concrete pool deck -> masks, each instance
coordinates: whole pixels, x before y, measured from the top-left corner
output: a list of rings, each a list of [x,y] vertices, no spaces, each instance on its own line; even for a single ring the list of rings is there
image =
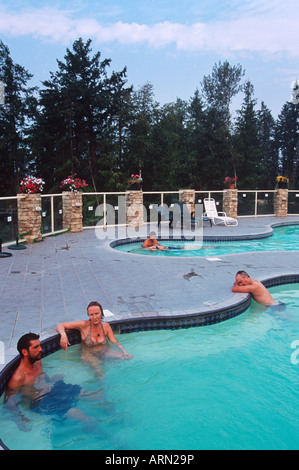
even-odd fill
[[[27,246],[26,250],[12,252],[13,257],[0,259],[0,296],[1,300],[0,323],[0,347],[4,345],[4,352],[0,356],[5,364],[0,364],[0,370],[16,356],[16,343],[22,335],[31,331],[41,335],[41,340],[54,335],[57,323],[87,319],[86,306],[93,299],[100,302],[107,314],[106,321],[114,323],[118,321],[148,318],[188,316],[200,312],[207,312],[235,305],[247,296],[237,294],[233,294],[231,290],[236,272],[241,269],[247,270],[252,277],[262,280],[285,275],[299,275],[299,251],[285,252],[262,252],[228,255],[222,255],[217,258],[194,257],[188,258],[137,256],[113,250],[107,241],[98,240],[92,228],[77,234],[68,233],[54,237],[46,237],[43,242]],[[240,218],[238,227],[212,226],[204,223],[204,236],[226,237],[265,236],[272,234],[271,224],[299,224],[299,216],[290,216],[286,218],[269,217],[251,218]],[[297,244],[293,250],[299,249]]]

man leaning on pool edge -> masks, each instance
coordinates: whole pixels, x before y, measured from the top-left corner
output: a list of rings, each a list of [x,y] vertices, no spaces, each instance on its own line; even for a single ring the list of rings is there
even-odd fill
[[[233,292],[238,293],[247,293],[251,294],[254,300],[259,303],[267,307],[281,307],[285,306],[282,302],[274,300],[270,293],[263,284],[259,281],[251,278],[247,272],[243,271],[239,271],[236,275],[236,280],[232,289]]]

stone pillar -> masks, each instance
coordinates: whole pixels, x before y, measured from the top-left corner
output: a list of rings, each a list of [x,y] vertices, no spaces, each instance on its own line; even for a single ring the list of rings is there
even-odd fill
[[[238,191],[237,189],[233,189],[231,190],[224,190],[223,195],[223,212],[225,212],[228,217],[231,217],[235,219],[238,217]]]
[[[67,191],[62,193],[63,217],[63,229],[69,229],[72,233],[83,232],[83,217],[82,210],[83,206],[82,199],[82,192],[69,192]]]
[[[186,203],[187,207],[191,214],[192,213],[195,211],[195,190],[188,189],[186,190],[180,190],[179,193],[179,201],[182,202]]]
[[[274,211],[276,216],[279,217],[287,217],[288,213],[288,189],[277,189],[274,199]]]
[[[24,238],[27,243],[32,243],[35,241],[42,241],[42,231],[41,233],[42,222],[41,213],[42,209],[41,194],[37,193],[32,194],[21,194],[17,201],[18,203],[18,233],[21,234],[25,233]]]
[[[126,191],[126,223],[132,227],[143,227],[143,191]]]

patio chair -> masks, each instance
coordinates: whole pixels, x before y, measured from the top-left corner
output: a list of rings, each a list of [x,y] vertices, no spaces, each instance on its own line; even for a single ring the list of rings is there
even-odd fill
[[[184,220],[186,224],[190,223],[192,225],[200,226],[200,219],[196,218],[194,213],[192,213],[190,218],[190,213],[187,204],[184,202],[178,202],[174,204],[174,209],[176,212],[177,217],[173,217],[173,210],[166,210],[162,207],[159,207],[158,214],[158,226],[160,226],[162,220],[169,220],[169,227],[173,227],[174,218],[177,223],[179,220],[182,229],[184,225]],[[212,221],[210,217],[203,215],[201,220],[209,222],[212,227]]]
[[[206,198],[208,199],[204,199],[204,204],[205,210],[204,217],[207,217],[211,219],[213,224],[215,225],[222,224],[222,222],[226,226],[238,226],[238,220],[227,216],[225,212],[218,212],[216,206],[215,200],[211,198]]]

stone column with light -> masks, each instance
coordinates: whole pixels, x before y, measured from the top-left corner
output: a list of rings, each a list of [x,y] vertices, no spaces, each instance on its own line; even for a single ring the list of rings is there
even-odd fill
[[[69,230],[73,233],[83,232],[83,215],[82,211],[83,207],[82,196],[82,192],[78,191],[71,192],[67,191],[62,193],[63,215],[63,228]]]
[[[279,217],[287,217],[288,213],[288,189],[277,189],[275,194],[274,201],[274,211],[276,216]]]
[[[18,234],[24,234],[23,237],[27,243],[32,243],[35,241],[42,241],[42,222],[41,213],[42,209],[41,194],[37,193],[32,194],[22,194],[19,196],[17,201],[18,205]]]
[[[238,216],[238,190],[236,189],[231,189],[227,190],[224,190],[223,195],[223,212],[225,212],[227,216],[236,219]]]

